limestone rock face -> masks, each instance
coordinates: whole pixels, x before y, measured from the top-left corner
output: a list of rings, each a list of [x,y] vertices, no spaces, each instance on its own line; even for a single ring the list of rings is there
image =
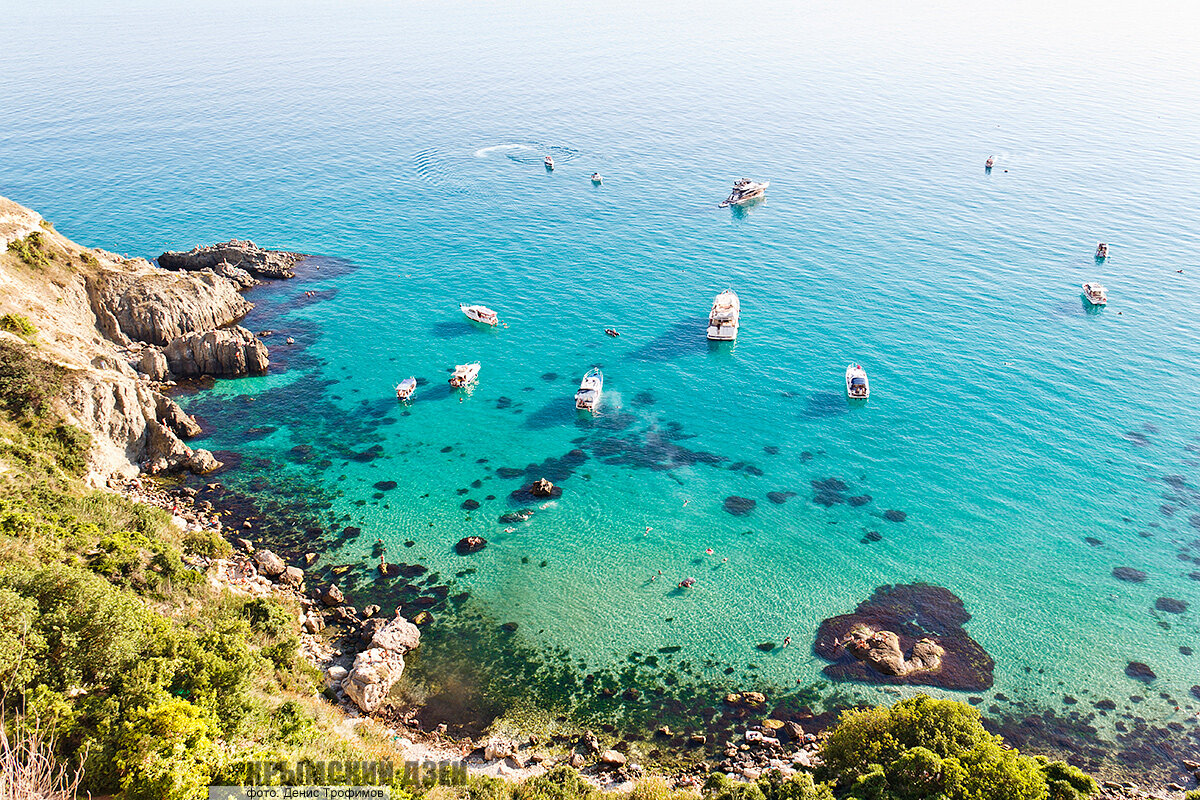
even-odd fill
[[[131,272],[103,271],[87,279],[87,292],[101,332],[119,344],[128,344],[131,339],[162,346],[183,335],[220,328],[241,319],[253,306],[238,293],[238,283],[211,273],[191,273],[175,274],[159,271]]]
[[[350,673],[343,685],[343,690],[364,712],[371,713],[381,705],[395,683],[401,676],[405,665],[403,655],[419,645],[419,630],[398,614],[392,621],[378,630],[372,639],[370,647],[357,655]]]
[[[202,375],[223,376],[239,376],[264,373],[269,365],[268,351],[265,345],[250,331],[239,326],[201,333],[195,332],[174,338],[164,351],[171,373],[180,377],[189,377]]]
[[[159,267],[170,270],[197,271],[207,269],[220,272],[223,264],[262,278],[276,279],[294,277],[294,266],[306,257],[302,254],[265,250],[249,241],[232,240],[228,242],[195,248],[187,252],[170,251],[159,256],[157,260]]]
[[[181,439],[199,434],[201,427],[172,400],[144,384],[116,372],[96,370],[71,372],[59,400],[64,417],[93,436],[92,460],[101,473],[128,472],[134,464],[143,464],[154,473],[190,468],[194,464],[209,471],[220,464],[210,456],[193,462],[195,454]]]
[[[149,347],[142,354],[137,366],[140,371],[152,380],[160,382],[170,379],[169,364],[161,349],[154,347]]]

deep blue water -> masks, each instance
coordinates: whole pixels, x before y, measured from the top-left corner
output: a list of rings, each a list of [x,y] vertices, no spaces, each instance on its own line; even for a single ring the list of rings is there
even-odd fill
[[[521,648],[567,650],[593,670],[669,645],[712,665],[701,677],[716,684],[812,685],[825,663],[809,647],[821,619],[851,610],[881,584],[926,581],[950,588],[974,615],[967,629],[995,659],[995,684],[1022,713],[1111,697],[1119,710],[1087,720],[1109,741],[1120,714],[1195,728],[1197,663],[1178,648],[1199,645],[1200,463],[1198,276],[1200,73],[1193,12],[1153,3],[1124,8],[845,3],[623,6],[359,3],[319,6],[202,3],[183,9],[128,3],[9,8],[0,42],[0,193],[39,210],[76,241],[141,256],[231,237],[345,259],[353,270],[312,272],[262,298],[258,319],[298,336],[289,371],[219,385],[189,402],[224,426],[205,445],[247,455],[227,481],[265,493],[298,487],[333,504],[322,512],[364,532],[325,559],[372,564],[371,542],[450,577],[483,616],[517,623]],[[563,496],[518,525],[497,522],[520,504],[508,495],[558,462],[519,476],[496,471],[562,458],[577,448],[589,457],[562,473]],[[730,286],[742,296],[742,334],[734,346],[705,343],[704,317],[714,294]],[[606,370],[602,415],[584,420],[570,404],[579,376],[594,364]],[[744,211],[716,208],[734,177],[770,179],[767,200]],[[480,385],[461,402],[445,388],[446,369],[469,359],[483,362]],[[866,365],[874,394],[865,406],[849,407],[841,380],[847,362]],[[508,327],[479,331],[457,314],[460,300],[494,306]],[[407,414],[395,406],[390,387],[409,373],[427,379]],[[1094,278],[1108,285],[1109,307],[1090,314],[1078,286]],[[448,547],[470,532],[491,542],[467,562]],[[882,689],[842,684],[841,700],[885,700]],[[1125,676],[1128,661],[1148,663],[1159,676],[1150,687]],[[1115,581],[1114,566],[1145,570],[1145,584]],[[757,501],[745,517],[724,510],[729,495]],[[791,635],[795,645],[763,655],[753,645]],[[1154,610],[1162,596],[1190,603],[1183,615]],[[847,489],[815,498],[813,482],[833,478]],[[1107,263],[1091,258],[1097,241],[1112,243]],[[327,291],[317,303],[295,301],[304,290]],[[685,575],[699,578],[687,594],[672,589]],[[378,444],[381,458],[347,458]],[[780,505],[767,492],[795,492]]]

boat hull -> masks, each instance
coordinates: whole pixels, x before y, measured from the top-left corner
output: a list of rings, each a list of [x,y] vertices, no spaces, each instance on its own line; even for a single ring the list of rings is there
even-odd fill
[[[712,341],[733,341],[737,339],[738,329],[736,326],[709,326],[707,330],[707,338]]]

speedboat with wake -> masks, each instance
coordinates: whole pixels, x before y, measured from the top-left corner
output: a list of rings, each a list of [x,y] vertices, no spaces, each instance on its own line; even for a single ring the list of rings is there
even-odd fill
[[[462,388],[473,384],[477,381],[480,368],[480,362],[472,362],[470,363],[456,366],[455,370],[449,381],[450,386],[456,388]]]
[[[738,334],[740,314],[740,305],[738,296],[731,289],[727,289],[715,297],[710,313],[709,325],[707,329],[707,339],[717,341],[732,341],[736,339]]]
[[[498,325],[498,317],[496,312],[485,306],[460,304],[460,309],[464,315],[473,321],[492,326]]]
[[[585,410],[594,412],[603,390],[603,376],[601,371],[598,367],[590,370],[583,376],[579,389],[575,395],[575,402],[577,410]]]
[[[731,193],[727,199],[719,204],[721,208],[742,204],[765,195],[765,190],[769,187],[769,181],[758,182],[747,179],[740,179],[734,182]]]
[[[417,385],[415,377],[408,377],[401,381],[395,388],[396,395],[398,400],[405,401],[411,398]]]
[[[847,396],[852,399],[867,399],[869,396],[869,382],[865,371],[859,364],[852,364],[847,367],[845,375]]]
[[[1086,300],[1093,306],[1104,306],[1107,302],[1107,297],[1106,288],[1102,285],[1098,283],[1089,283],[1082,284],[1083,293]]]

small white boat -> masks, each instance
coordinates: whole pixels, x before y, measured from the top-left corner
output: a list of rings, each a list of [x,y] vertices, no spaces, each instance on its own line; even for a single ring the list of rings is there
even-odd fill
[[[553,170],[555,165],[552,157],[548,155],[544,157],[544,164],[547,170]]]
[[[598,367],[592,369],[585,374],[581,382],[579,390],[575,393],[575,400],[576,408],[580,410],[594,411],[602,393],[603,385],[603,376],[601,371]]]
[[[476,383],[480,369],[480,362],[472,362],[470,363],[456,366],[455,371],[449,380],[450,387],[458,388],[464,387]]]
[[[498,317],[496,312],[485,306],[460,304],[460,309],[467,317],[473,321],[492,326],[498,325]]]
[[[397,399],[402,401],[407,400],[411,397],[414,392],[417,385],[415,377],[408,377],[400,382],[395,388]]]
[[[603,180],[602,176],[598,173],[593,173],[591,177],[591,181],[595,184],[602,184]]]
[[[738,205],[763,196],[769,185],[769,181],[758,182],[747,179],[740,179],[734,182],[731,193],[727,199],[718,205],[723,208],[733,205]]]
[[[710,314],[709,325],[707,329],[707,339],[717,341],[732,341],[736,339],[738,334],[740,314],[740,304],[738,296],[732,290],[728,289],[715,296]]]
[[[852,364],[847,367],[845,375],[847,395],[853,399],[867,399],[869,396],[869,382],[865,371],[860,365]]]
[[[994,157],[989,156],[985,163],[985,169],[989,170],[993,168],[994,164]]]
[[[1106,305],[1107,301],[1106,287],[1098,283],[1084,283],[1082,287],[1085,299],[1093,306],[1101,306]]]
[[[1108,245],[1105,243],[1099,243],[1097,246],[1095,256],[1096,259],[1106,259],[1108,256]]]

